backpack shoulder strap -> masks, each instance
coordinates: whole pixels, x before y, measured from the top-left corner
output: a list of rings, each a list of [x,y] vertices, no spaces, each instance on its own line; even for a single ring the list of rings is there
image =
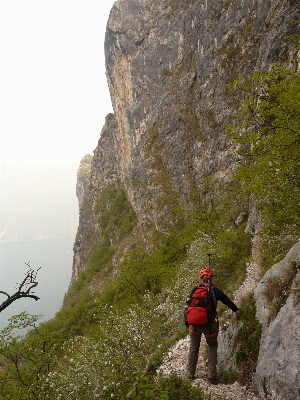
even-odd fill
[[[201,285],[197,285],[199,286],[195,286],[192,290],[190,294],[191,297],[195,292]]]

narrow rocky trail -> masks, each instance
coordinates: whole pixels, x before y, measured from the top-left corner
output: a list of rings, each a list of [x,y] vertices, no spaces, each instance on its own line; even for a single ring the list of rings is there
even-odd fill
[[[237,289],[234,295],[234,302],[239,305],[241,298],[249,293],[253,292],[261,278],[261,256],[260,254],[261,238],[259,234],[256,234],[252,240],[251,261],[247,264],[246,271],[246,276],[244,281]]]
[[[194,380],[194,385],[198,385],[202,387],[206,398],[210,400],[261,400],[254,393],[251,388],[244,386],[237,382],[226,384],[210,385],[207,383],[206,344],[204,337],[201,342],[200,351],[196,372],[195,374],[198,378]],[[251,260],[247,265],[246,278],[242,285],[238,287],[234,295],[234,301],[238,306],[242,297],[248,293],[253,292],[261,277],[260,258],[260,236],[256,234],[253,238]],[[167,358],[159,370],[166,376],[173,374],[186,378],[186,368],[189,345],[189,335],[186,338],[181,340],[170,350]]]
[[[214,400],[261,400],[253,392],[253,391],[246,387],[241,385],[237,382],[230,384],[209,385],[207,382],[207,367],[205,359],[205,340],[202,340],[201,344],[199,357],[195,376],[199,377],[192,384],[202,387],[205,395],[205,399]],[[180,340],[170,351],[167,358],[159,370],[166,376],[173,374],[184,378],[186,376],[185,369],[187,362],[187,358],[189,346],[189,336],[187,338]]]

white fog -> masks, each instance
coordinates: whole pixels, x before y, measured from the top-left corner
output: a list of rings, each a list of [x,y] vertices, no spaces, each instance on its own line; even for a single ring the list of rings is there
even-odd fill
[[[78,222],[78,204],[76,196],[76,174],[81,158],[86,154],[93,154],[106,116],[112,109],[105,73],[104,48],[104,39],[106,24],[113,1],[1,1],[1,133],[0,208],[0,291],[11,293],[26,271],[25,263],[29,261],[33,269],[41,268],[38,277],[39,284],[36,291],[40,298],[38,302],[23,299],[0,315],[0,328],[4,327],[8,317],[24,309],[31,314],[43,314],[45,319],[51,318],[60,308],[71,278],[72,266],[72,250]],[[1,293],[0,302],[5,301],[5,295]]]

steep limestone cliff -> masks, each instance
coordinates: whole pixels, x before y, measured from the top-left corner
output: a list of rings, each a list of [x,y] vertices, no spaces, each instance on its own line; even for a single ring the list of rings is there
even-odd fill
[[[98,218],[95,213],[95,206],[101,190],[109,184],[115,182],[118,178],[118,171],[117,152],[114,138],[115,138],[118,125],[113,114],[109,114],[106,118],[105,124],[102,130],[98,145],[94,152],[94,156],[91,160],[87,155],[82,160],[78,171],[77,186],[77,193],[79,204],[79,224],[73,249],[74,254],[73,259],[72,280],[77,279],[79,271],[85,268],[90,257],[93,245],[98,241],[101,234],[98,224]]]
[[[182,210],[183,218],[189,218],[199,206],[199,193],[204,193],[208,177],[226,182],[236,162],[232,143],[228,140],[225,129],[241,100],[231,94],[226,85],[240,74],[246,75],[257,69],[266,68],[280,59],[296,65],[296,53],[286,35],[297,32],[297,26],[293,21],[299,13],[299,2],[277,0],[272,2],[252,0],[239,1],[185,1],[169,0],[162,2],[154,0],[119,0],[113,5],[107,26],[105,49],[107,75],[115,116],[109,116],[103,129],[92,163],[91,180],[86,182],[86,199],[81,203],[79,229],[74,248],[73,277],[77,276],[77,271],[85,267],[92,244],[97,238],[99,233],[92,207],[98,192],[111,181],[119,179],[124,185],[128,197],[140,221],[151,221],[159,231],[166,232],[178,218],[177,210]],[[85,245],[80,245],[83,237]]]
[[[235,160],[232,145],[226,137],[224,127],[233,115],[239,100],[233,97],[227,89],[226,84],[236,78],[238,74],[246,75],[257,69],[266,68],[279,59],[292,62],[296,56],[286,36],[296,29],[292,21],[296,18],[299,7],[296,2],[284,1],[212,1],[196,0],[190,1],[118,0],[113,6],[107,27],[105,47],[107,75],[115,113],[119,126],[116,143],[120,165],[120,174],[137,214],[153,221],[159,230],[167,230],[176,218],[171,208],[191,209],[198,202],[193,196],[195,190],[201,191],[207,176],[225,180],[234,166]]]
[[[191,218],[200,204],[200,193],[205,193],[207,179],[230,182],[230,174],[237,162],[232,142],[228,139],[225,129],[240,104],[241,99],[234,96],[227,86],[240,74],[247,75],[256,70],[266,69],[278,60],[282,60],[294,68],[298,68],[296,53],[287,36],[300,31],[292,20],[299,18],[300,3],[292,0],[245,0],[241,1],[217,0],[165,0],[117,0],[113,6],[107,26],[105,46],[107,76],[115,115],[108,115],[91,163],[91,173],[78,186],[80,213],[79,226],[74,247],[73,281],[77,278],[79,271],[85,269],[94,245],[102,235],[95,207],[102,190],[110,184],[122,182],[128,199],[136,212],[140,226],[149,222],[160,232],[166,233],[179,217]],[[280,311],[276,320],[269,325],[261,320],[266,337],[263,341],[255,381],[256,388],[263,395],[276,390],[282,397],[295,376],[299,381],[299,366],[296,374],[291,370],[291,379],[283,391],[275,382],[277,376],[273,369],[268,379],[264,373],[264,365],[271,360],[269,342],[275,334],[277,342]],[[247,230],[257,234],[262,223],[257,220],[256,211],[251,204]],[[287,300],[285,308],[289,315],[293,315],[293,308],[288,308],[291,300]],[[279,351],[283,354],[287,342],[282,340]],[[291,362],[282,356],[281,366],[288,362],[288,366],[292,368]],[[258,300],[258,308],[263,308],[262,300]],[[257,299],[263,296],[258,288]]]

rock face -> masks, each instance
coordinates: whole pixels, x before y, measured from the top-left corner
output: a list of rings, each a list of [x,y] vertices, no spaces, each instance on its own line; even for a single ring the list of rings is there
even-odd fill
[[[89,190],[90,175],[91,171],[91,166],[92,156],[90,155],[85,155],[81,161],[77,172],[76,197],[77,196],[79,207],[80,210],[82,206],[85,198]]]
[[[179,216],[174,210],[181,210],[186,219],[199,205],[199,192],[203,192],[208,178],[226,181],[236,162],[232,144],[227,138],[225,127],[239,104],[239,100],[229,93],[226,85],[240,74],[248,74],[257,69],[265,68],[280,59],[295,64],[296,54],[286,36],[298,31],[294,22],[299,12],[299,2],[288,0],[265,1],[261,0],[227,1],[188,0],[184,1],[174,0],[117,0],[112,8],[107,27],[105,46],[107,77],[112,99],[115,116],[110,115],[107,119],[92,161],[91,176],[77,184],[80,207],[80,221],[74,248],[73,279],[77,276],[78,270],[85,268],[92,245],[100,235],[94,210],[96,198],[107,183],[118,180],[123,183],[127,195],[141,223],[145,221],[151,222],[159,231],[166,232]]]
[[[265,275],[256,288],[255,293],[257,308],[257,317],[262,325],[262,336],[259,357],[254,380],[254,384],[255,388],[262,397],[271,396],[275,394],[277,399],[286,400],[300,399],[300,337],[299,333],[300,319],[300,291],[299,287],[300,279],[300,243],[297,243],[282,261],[272,267]],[[274,306],[278,306],[276,318],[269,318]],[[269,291],[274,296],[271,300]]]
[[[101,192],[107,185],[121,182],[141,224],[149,221],[158,231],[167,232],[178,216],[174,210],[180,210],[183,215],[193,212],[199,201],[197,193],[203,191],[208,178],[226,181],[236,164],[233,145],[226,135],[225,127],[241,103],[226,86],[241,74],[246,76],[256,70],[265,69],[279,60],[283,61],[297,69],[296,52],[286,36],[300,32],[293,20],[299,19],[300,3],[294,0],[119,0],[114,3],[107,26],[105,49],[107,77],[115,114],[107,116],[91,165],[91,173],[80,181],[77,188],[80,208],[79,226],[74,247],[73,280],[77,278],[78,272],[86,267],[93,246],[101,236],[95,206]],[[266,319],[267,305],[263,287],[269,275],[259,284],[256,292],[258,315],[264,329],[255,381],[256,390],[263,396],[276,391],[282,400],[300,398],[299,387],[299,350],[300,346],[297,330],[300,321],[294,307],[296,296],[292,290],[272,323]],[[261,223],[254,207],[250,205],[251,210],[247,228],[250,233],[258,234]],[[274,275],[280,274],[282,267],[293,255],[300,252],[298,244],[280,267],[276,266],[269,273]]]
[[[119,126],[116,142],[120,164],[120,174],[137,214],[148,218],[161,230],[167,230],[174,220],[171,207],[190,209],[195,202],[193,191],[201,189],[207,176],[225,179],[235,164],[232,145],[227,139],[224,127],[233,113],[239,101],[228,92],[226,84],[232,81],[240,74],[248,74],[257,69],[265,68],[281,59],[292,63],[296,57],[286,36],[296,29],[293,21],[299,11],[299,2],[275,0],[214,1],[200,0],[179,1],[175,0],[120,0],[115,2],[108,21],[105,45],[107,76],[116,118]]]
[[[79,224],[73,249],[73,259],[72,280],[77,279],[79,271],[85,269],[90,256],[93,245],[98,241],[100,233],[98,225],[97,216],[95,212],[95,206],[101,190],[109,184],[117,181],[119,176],[118,171],[117,153],[115,142],[116,132],[118,125],[116,120],[113,114],[109,114],[106,118],[105,124],[102,130],[98,145],[94,152],[94,156],[91,160],[87,155],[82,160],[78,171],[77,186],[76,190],[79,203]]]

